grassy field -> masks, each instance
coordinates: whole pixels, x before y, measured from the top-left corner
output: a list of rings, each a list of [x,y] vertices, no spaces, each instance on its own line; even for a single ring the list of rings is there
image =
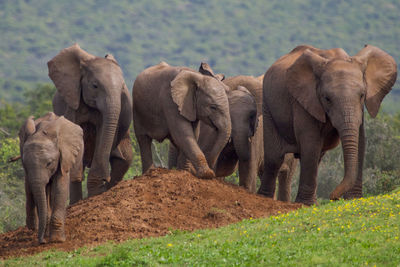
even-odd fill
[[[82,248],[69,253],[64,252],[50,251],[30,257],[6,260],[0,263],[5,266],[43,265],[54,266],[95,266],[170,265],[202,265],[213,266],[217,265],[262,266],[380,266],[398,266],[400,262],[400,189],[389,194],[349,201],[332,202],[318,207],[303,208],[294,212],[262,219],[252,219],[215,230],[203,230],[189,233],[171,230],[171,234],[165,237],[133,240],[120,244],[109,243],[95,248]]]

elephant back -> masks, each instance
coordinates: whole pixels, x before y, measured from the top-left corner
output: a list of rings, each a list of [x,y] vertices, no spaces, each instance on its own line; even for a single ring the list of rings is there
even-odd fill
[[[262,81],[261,81],[255,77],[251,76],[247,76],[239,75],[241,76],[236,76],[227,78],[223,81],[230,89],[231,90],[236,90],[238,86],[242,86],[244,87],[252,94],[256,101],[257,105],[257,113],[261,115],[262,113]]]

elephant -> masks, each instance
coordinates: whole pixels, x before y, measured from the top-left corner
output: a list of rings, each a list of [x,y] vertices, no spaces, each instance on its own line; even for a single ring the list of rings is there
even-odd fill
[[[257,176],[261,177],[263,172],[263,161],[264,157],[263,144],[262,100],[262,82],[259,77],[247,76],[239,75],[222,80],[230,89],[228,92],[228,98],[232,129],[229,141],[219,155],[216,166],[216,177],[225,177],[231,175],[238,167],[239,171],[239,185],[244,187],[250,192],[255,193]],[[285,159],[285,163],[277,175],[279,179],[279,189],[278,200],[286,201],[290,201],[291,185],[291,180],[297,165],[297,160],[294,159],[293,154],[288,154]],[[217,133],[213,128],[201,122],[200,124],[199,145],[203,151],[209,151]],[[175,148],[170,144],[169,159],[169,168],[176,166],[177,157]],[[200,72],[206,75],[215,75],[207,63],[202,63],[199,69]]]
[[[133,120],[135,132],[140,149],[143,173],[153,166],[151,147],[152,138],[160,142],[167,138],[176,146],[179,152],[190,161],[190,166],[177,163],[179,169],[189,169],[196,177],[207,179],[215,177],[214,169],[217,157],[227,142],[231,132],[231,124],[227,94],[228,87],[220,81],[221,78],[202,74],[190,68],[169,66],[166,62],[162,62],[157,65],[147,68],[137,76],[132,90],[133,106]],[[218,133],[213,143],[213,147],[208,153],[208,162],[197,142],[198,124],[199,120],[216,129]]]
[[[57,91],[53,98],[53,110],[58,115],[63,115],[69,120],[81,126],[84,132],[85,151],[84,156],[84,167],[91,167],[88,174],[87,187],[89,197],[100,194],[120,181],[129,168],[133,157],[133,153],[129,133],[129,129],[132,118],[132,100],[124,80],[122,70],[112,55],[107,55],[103,58],[94,56],[81,49],[77,43],[72,46],[64,49],[48,62],[49,76],[56,86]],[[70,200],[72,204],[82,198],[82,186],[80,181],[71,184],[74,194]]]
[[[64,223],[65,223],[66,204],[68,199],[70,178],[78,181],[82,180],[82,162],[84,150],[83,135],[83,131],[81,127],[64,118],[63,116],[59,117],[51,112],[38,119],[33,120],[33,116],[29,117],[21,128],[19,133],[20,143],[20,151],[25,174],[26,212],[26,224],[29,229],[34,230],[38,230],[38,240],[40,244],[45,243],[44,234],[49,233],[51,242],[61,242],[65,241]]]
[[[364,103],[370,115],[374,118],[377,114],[382,100],[390,91],[396,80],[397,68],[395,61],[391,56],[379,48],[368,44],[354,56],[350,56],[341,48],[323,50],[307,45],[302,45],[295,48],[289,53],[281,57],[266,71],[263,82],[264,155],[264,172],[258,193],[270,197],[274,196],[276,175],[286,153],[294,153],[300,160],[300,179],[296,202],[312,205],[316,202],[316,194],[318,166],[325,152],[337,146],[341,140],[344,159],[344,176],[342,182],[330,193],[330,199],[335,200],[341,197],[348,198],[362,197],[362,171],[365,148],[364,117]]]

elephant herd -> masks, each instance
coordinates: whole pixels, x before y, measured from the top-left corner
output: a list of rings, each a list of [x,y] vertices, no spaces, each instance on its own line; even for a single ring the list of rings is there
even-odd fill
[[[198,71],[185,67],[175,67],[163,62],[142,71],[135,80],[131,96],[125,83],[122,71],[114,56],[97,57],[85,52],[76,44],[62,50],[48,62],[49,76],[57,88],[53,101],[53,111],[38,119],[28,118],[19,133],[22,163],[25,171],[26,215],[27,228],[38,231],[38,243],[45,243],[45,236],[52,242],[65,242],[64,223],[68,196],[72,204],[82,199],[83,170],[88,166],[87,188],[89,197],[99,194],[117,184],[128,170],[133,158],[129,127],[132,121],[140,150],[143,174],[153,166],[151,144],[153,139],[160,141],[170,139],[168,167],[188,170],[198,177],[206,179],[231,175],[237,168],[239,172],[239,183],[251,192],[274,198],[277,176],[279,181],[278,200],[290,201],[291,179],[299,158],[300,164],[300,180],[296,201],[308,205],[316,203],[317,172],[319,164],[325,152],[337,146],[341,140],[344,158],[344,178],[331,194],[330,199],[362,197],[362,169],[365,150],[364,121],[364,104],[372,117],[376,116],[383,98],[389,93],[397,78],[397,67],[393,58],[381,49],[367,45],[354,56],[350,56],[342,49],[321,50],[307,45],[299,46],[280,58],[261,77],[245,76],[226,77],[221,74],[215,74],[208,64],[202,63]],[[256,189],[257,176],[261,181],[260,189]]]

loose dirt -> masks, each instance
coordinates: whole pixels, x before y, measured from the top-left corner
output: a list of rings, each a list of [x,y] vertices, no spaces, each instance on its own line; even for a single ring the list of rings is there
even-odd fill
[[[301,205],[277,201],[253,194],[248,193],[245,189],[217,179],[209,180],[202,180],[195,177],[186,171],[168,170],[159,168],[151,170],[144,175],[131,180],[123,181],[105,193],[76,203],[68,208],[65,228],[67,242],[39,245],[37,241],[37,234],[24,227],[0,235],[0,258],[28,255],[51,249],[69,251],[84,246],[94,246],[109,240],[120,242],[128,239],[161,236],[170,233],[170,229],[189,230],[218,227],[237,222],[249,217],[256,218],[270,216],[279,212],[284,213],[301,207]]]

